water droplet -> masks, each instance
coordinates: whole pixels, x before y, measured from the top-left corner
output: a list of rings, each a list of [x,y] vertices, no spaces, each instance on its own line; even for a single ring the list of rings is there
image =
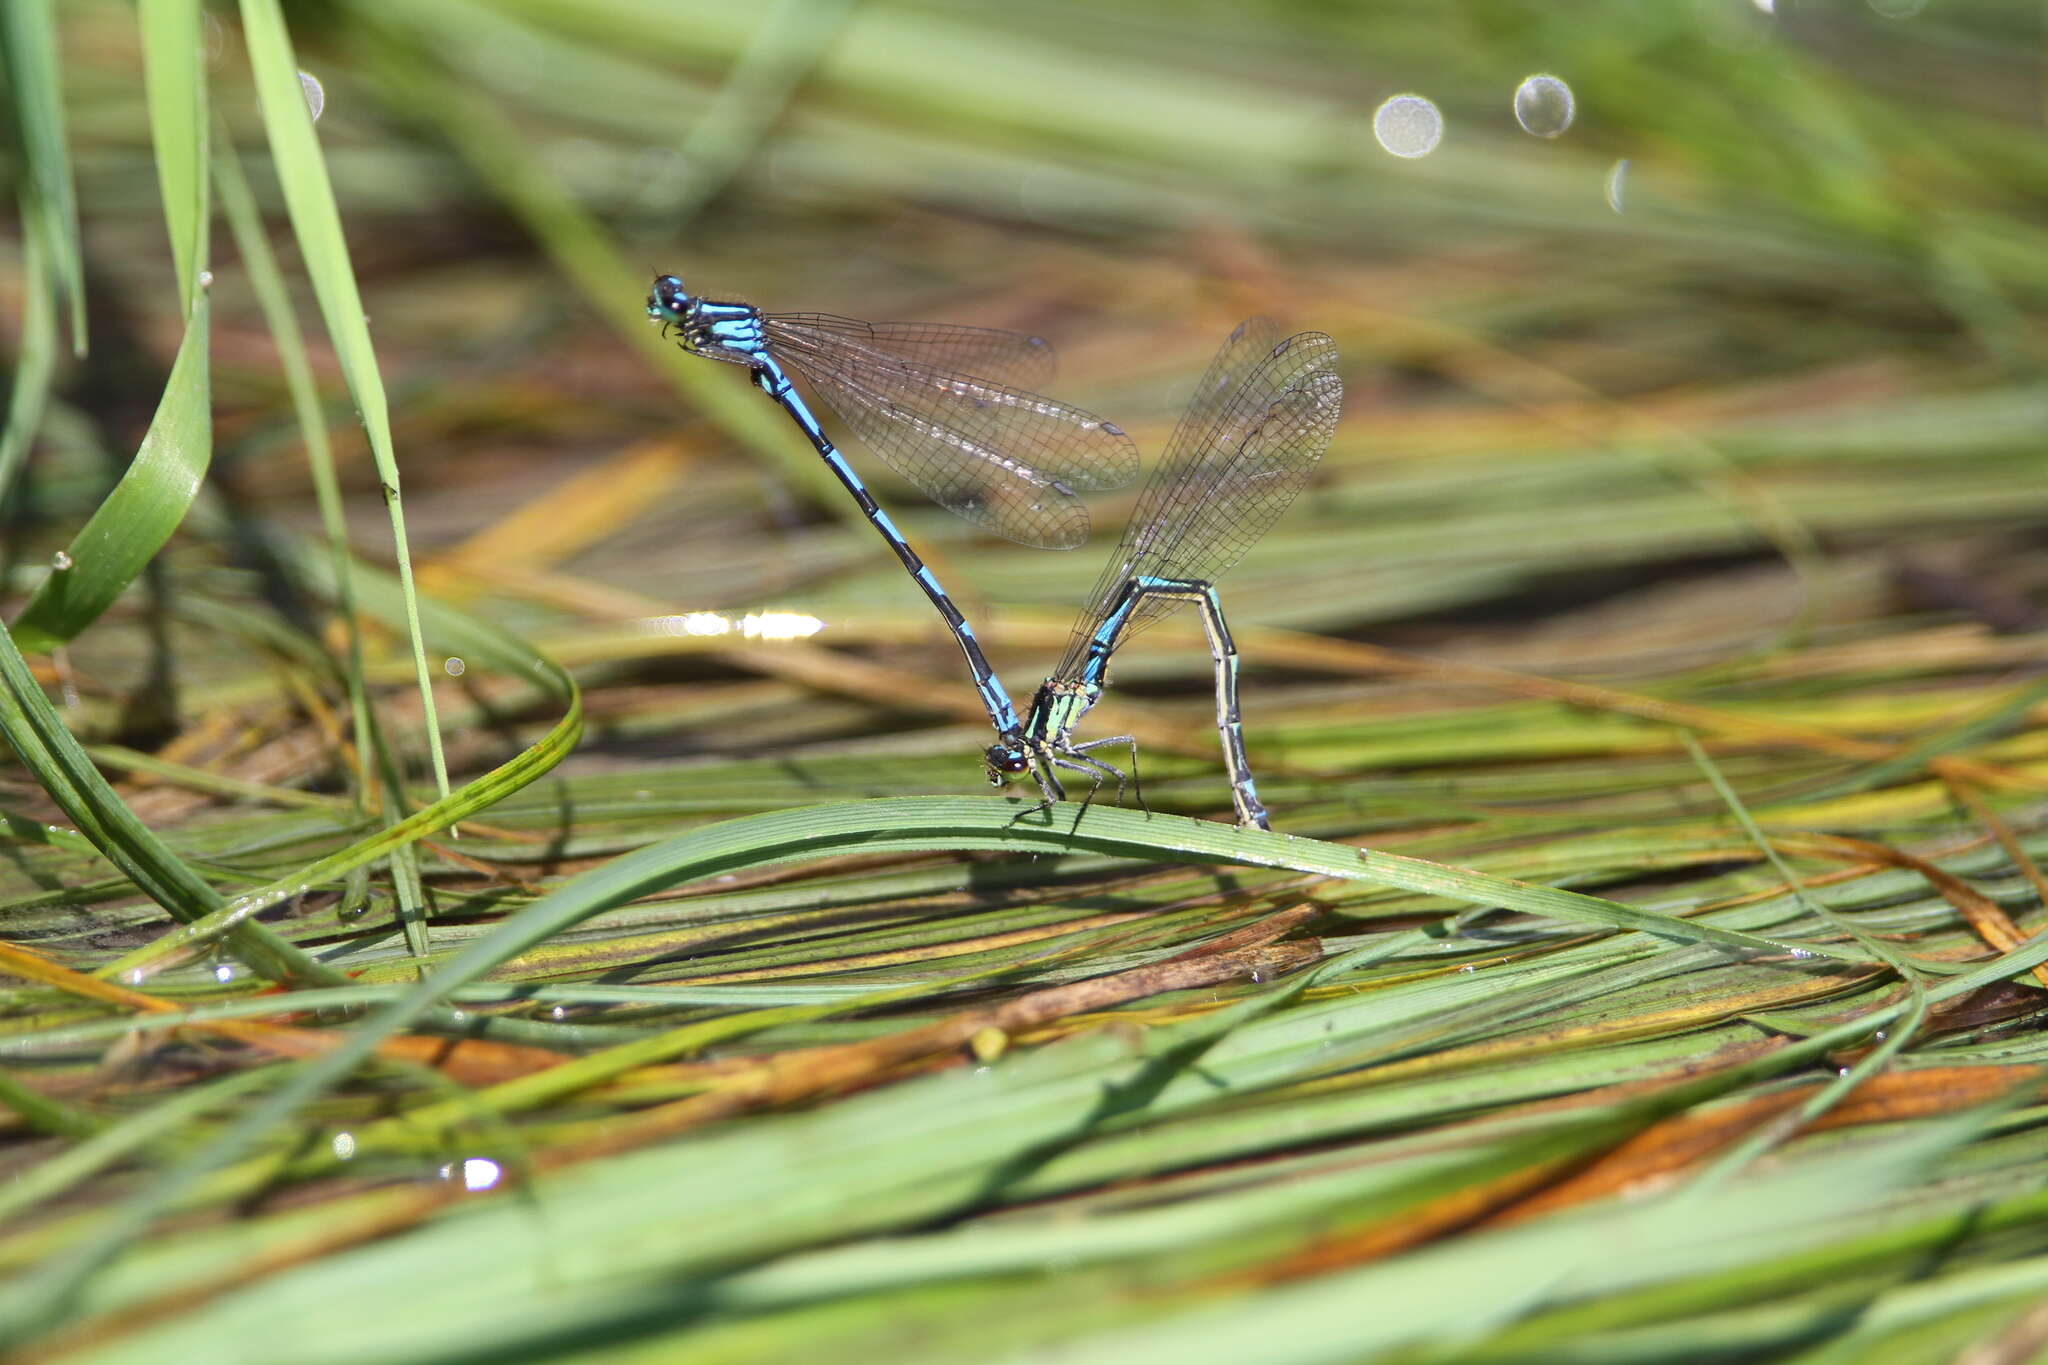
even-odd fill
[[[344,1161],[352,1159],[356,1150],[356,1143],[351,1133],[343,1131],[335,1134],[331,1142],[331,1150],[335,1159]]]
[[[465,1189],[474,1192],[488,1190],[494,1187],[502,1177],[502,1169],[498,1163],[487,1158],[467,1158],[461,1164],[461,1179]]]
[[[566,1019],[567,1015],[566,1007],[562,1005],[557,1005],[552,1007],[549,1013],[552,1020],[559,1021]]]
[[[1515,117],[1523,129],[1533,135],[1548,138],[1558,137],[1569,128],[1575,116],[1575,101],[1569,86],[1559,78],[1546,74],[1528,76],[1514,92],[1513,105]]]
[[[450,1010],[449,1019],[450,1023],[459,1027],[465,1024],[468,1018],[467,1013],[459,1009]]]
[[[1793,948],[1789,950],[1789,955],[1792,959],[1799,960],[1812,959],[1815,955],[1812,951],[1801,948]]]
[[[1459,966],[1458,971],[1461,973],[1473,973],[1476,969],[1476,964],[1467,963]]]
[[[215,980],[221,984],[226,984],[232,981],[236,974],[234,966],[226,961],[215,964],[212,970]]]
[[[1262,971],[1255,969],[1249,973],[1249,979],[1252,984],[1262,984],[1264,980],[1264,975]]]
[[[54,572],[65,572],[74,567],[74,561],[72,557],[67,551],[59,550],[52,556],[51,565]]]
[[[457,656],[449,656],[444,661],[444,670],[450,677],[459,677],[465,674],[467,666],[465,661]]]
[[[122,978],[124,983],[130,986],[137,986],[143,983],[146,978],[142,968],[133,968],[124,973]]]
[[[1437,147],[1443,135],[1443,121],[1440,111],[1433,102],[1419,95],[1401,94],[1389,98],[1374,113],[1373,128],[1375,137],[1384,150],[1396,156],[1409,159],[1427,155]]]
[[[301,70],[298,75],[311,118],[316,121],[320,118],[324,110],[325,100],[324,88],[319,80],[309,73]]]
[[[1616,161],[1610,168],[1606,176],[1604,189],[1606,201],[1612,211],[1618,214],[1623,212],[1626,181],[1630,165],[1629,159],[1624,158]]]
[[[198,277],[198,285],[202,291],[209,290],[214,281],[214,273],[210,270],[202,270]]]

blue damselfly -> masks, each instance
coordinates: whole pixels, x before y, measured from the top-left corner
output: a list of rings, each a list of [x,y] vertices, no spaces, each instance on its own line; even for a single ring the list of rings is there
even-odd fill
[[[1077,493],[1119,488],[1136,477],[1139,457],[1129,437],[1114,424],[1027,390],[1050,377],[1054,356],[1044,339],[1000,330],[927,323],[870,323],[823,314],[779,314],[691,295],[676,275],[657,275],[646,306],[649,317],[675,330],[684,351],[747,367],[753,382],[793,420],[936,608],[968,661],[975,685],[999,736],[1018,730],[1017,713],[962,614],[823,430],[789,378],[792,370],[878,457],[941,505],[1007,539],[1042,548],[1071,549],[1086,540],[1090,522]]]
[[[1343,402],[1334,343],[1327,335],[1307,331],[1281,340],[1269,319],[1253,319],[1234,330],[1214,359],[1145,488],[1126,533],[1091,593],[1058,668],[1040,687],[1023,724],[1004,733],[984,754],[991,783],[1030,773],[1048,804],[1064,797],[1061,770],[1124,786],[1125,774],[1090,753],[1107,746],[1128,745],[1135,761],[1135,738],[1125,735],[1074,743],[1071,731],[1102,694],[1112,653],[1139,630],[1192,603],[1200,613],[1214,662],[1217,723],[1239,823],[1269,828],[1246,760],[1237,697],[1237,655],[1213,585],[1293,502],[1329,444]]]

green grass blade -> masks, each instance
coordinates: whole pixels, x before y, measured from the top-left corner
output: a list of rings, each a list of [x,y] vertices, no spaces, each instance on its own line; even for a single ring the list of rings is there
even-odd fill
[[[79,1144],[21,1172],[0,1195],[0,1223],[66,1191],[106,1167],[183,1130],[190,1123],[229,1100],[240,1098],[276,1078],[276,1071],[259,1068],[232,1074],[213,1082],[193,1085],[152,1107],[96,1131]]]
[[[1812,1169],[1795,1167],[1730,1191],[1705,1212],[1680,1198],[1608,1205],[1585,1217],[1548,1219],[1498,1232],[1479,1234],[1306,1283],[1169,1315],[1164,1320],[1096,1337],[1062,1351],[1061,1359],[1077,1363],[1164,1359],[1193,1364],[1255,1358],[1304,1365],[1355,1360],[1398,1344],[1435,1340],[1447,1346],[1475,1337],[1547,1301],[1663,1281],[1763,1257],[1826,1224],[1827,1213],[1845,1214],[1865,1205],[1874,1193],[1899,1187],[1923,1173],[1935,1154],[1966,1139],[1975,1124],[1951,1120],[1906,1133]],[[1482,1303],[1469,1292],[1473,1285],[1486,1286]]]
[[[377,363],[332,187],[300,79],[291,41],[277,0],[241,0],[241,14],[263,118],[281,188],[325,324],[364,427],[383,488],[393,530],[397,570],[405,598],[407,628],[436,789],[444,799],[450,794],[447,768],[421,629],[402,505],[399,470],[392,441],[387,398]]]
[[[389,754],[365,687],[363,639],[341,492],[315,381],[290,296],[272,251],[240,162],[229,140],[223,137],[214,161],[223,208],[260,307],[277,348],[311,472],[332,571],[332,600],[346,640],[343,679],[348,696],[354,755],[358,770],[354,793],[358,809],[374,784],[372,758]],[[400,849],[392,855],[408,948],[417,956],[430,951],[417,867],[410,849]],[[395,801],[381,805],[387,827],[404,816]]]
[[[1196,820],[1093,806],[1079,819],[1076,833],[1019,822],[1016,804],[996,798],[895,798],[775,812],[728,821],[620,857],[553,892],[469,945],[443,969],[370,1021],[348,1045],[315,1064],[329,1083],[348,1074],[381,1038],[427,1013],[447,990],[473,982],[495,966],[600,911],[681,883],[791,860],[855,851],[866,854],[941,849],[1049,853],[1089,852],[1167,860],[1220,860],[1403,887],[1483,906],[1497,906],[1600,928],[1642,932],[1671,940],[1766,953],[1809,952],[1865,962],[1862,955],[1837,947],[1806,949],[1700,922],[1674,919],[1597,898],[1345,846]],[[1948,999],[2019,972],[2048,956],[2048,933],[2005,956],[1957,976],[1930,993],[1930,999]],[[1880,1027],[1874,1014],[1847,1027],[1853,1030]]]
[[[28,1127],[50,1135],[87,1140],[100,1129],[101,1123],[95,1116],[81,1108],[43,1094],[5,1071],[0,1071],[0,1105],[9,1110]],[[5,1210],[5,1196],[0,1194],[0,1210]]]
[[[144,0],[139,9],[145,58],[146,92],[157,170],[181,296],[192,306],[206,269],[208,218],[205,56],[198,0]]]
[[[49,225],[24,202],[22,260],[23,309],[20,336],[4,427],[0,432],[0,495],[11,489],[42,422],[54,377],[58,337],[56,285],[44,239]]]
[[[291,297],[232,141],[223,135],[213,145],[213,164],[221,205],[253,292],[273,340],[306,454],[332,567],[334,605],[347,641],[345,678],[358,765],[357,800],[368,785],[368,755],[374,751],[376,722],[363,680],[363,646],[342,495],[316,381]]]
[[[850,0],[781,0],[750,41],[704,114],[692,125],[679,150],[679,171],[670,182],[654,186],[641,209],[648,217],[661,219],[671,233],[693,219],[734,177],[759,148],[801,82],[838,37],[854,7]]]
[[[154,419],[130,467],[66,549],[67,566],[53,571],[40,585],[13,626],[16,644],[30,652],[48,650],[73,638],[107,610],[182,523],[210,465],[212,449],[209,312],[202,297],[208,231],[202,43],[198,7],[192,0],[151,0],[142,9],[152,138],[187,318],[185,334]]]
[[[1356,848],[1198,821],[1097,807],[1084,812],[1070,834],[1063,818],[1057,827],[1021,823],[1016,803],[994,798],[898,798],[785,811],[724,822],[614,860],[535,903],[464,949],[452,961],[354,1031],[348,1043],[307,1065],[227,1133],[180,1165],[0,1310],[25,1326],[73,1299],[85,1280],[205,1175],[241,1156],[252,1144],[362,1064],[380,1040],[434,1012],[449,991],[474,980],[517,953],[602,910],[677,883],[832,852],[991,848],[1014,852],[1102,852],[1167,860],[1210,859],[1274,866],[1362,881],[1400,880],[1477,904],[1498,905],[1591,922],[1604,927],[1644,928],[1668,938],[1766,951],[1786,950],[1769,939],[1663,917],[1572,893],[1520,884],[1400,858],[1376,867]]]
[[[297,894],[325,885],[484,810],[541,777],[572,752],[583,731],[583,707],[580,690],[566,672],[527,643],[488,622],[425,598],[420,619],[436,645],[466,659],[523,678],[563,704],[565,713],[543,737],[510,760],[370,836],[217,907],[205,917],[186,921],[182,928],[116,961],[111,971],[137,970],[170,954],[206,942]],[[358,563],[352,571],[363,609],[389,622],[404,621],[409,596],[397,581]],[[291,565],[314,590],[332,593],[331,562],[322,555],[304,549]]]
[[[38,220],[38,236],[45,251],[43,266],[49,273],[58,299],[68,301],[74,353],[83,356],[87,342],[79,220],[69,152],[60,76],[60,61],[51,0],[12,0],[0,9],[0,56],[5,60],[16,123],[22,143],[27,173],[26,217]]]
[[[181,920],[197,920],[222,906],[222,896],[140,822],[101,775],[50,704],[6,629],[0,631],[0,734],[79,830],[144,893]],[[228,941],[251,968],[272,980],[298,979],[335,984],[345,978],[317,964],[262,925],[242,925]]]
[[[209,365],[209,308],[202,295],[187,320],[185,334],[157,411],[136,455],[117,485],[75,536],[67,549],[68,567],[53,570],[36,589],[12,627],[16,643],[24,652],[46,652],[74,638],[109,608],[181,524],[205,476],[212,453]]]

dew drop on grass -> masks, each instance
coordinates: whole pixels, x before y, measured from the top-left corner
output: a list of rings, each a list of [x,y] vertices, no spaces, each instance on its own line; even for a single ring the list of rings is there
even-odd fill
[[[336,1159],[344,1161],[352,1159],[356,1150],[356,1144],[352,1134],[346,1131],[335,1133],[331,1143],[331,1152]]]
[[[212,972],[216,981],[221,984],[231,983],[236,974],[234,966],[226,962],[215,963]]]
[[[444,661],[444,670],[450,677],[460,677],[466,673],[467,666],[465,661],[458,656],[449,656]]]
[[[324,88],[319,80],[308,72],[301,70],[298,75],[311,118],[316,121],[320,118],[324,110],[325,100]]]
[[[1569,128],[1575,116],[1575,99],[1569,86],[1559,78],[1546,74],[1528,76],[1514,92],[1513,112],[1523,130],[1538,137],[1551,138],[1559,136]]]
[[[210,290],[215,278],[212,270],[202,270],[198,277],[198,285],[201,290]]]
[[[52,556],[51,565],[54,572],[65,572],[74,567],[74,561],[72,557],[67,551],[59,550]]]
[[[1376,109],[1373,121],[1374,136],[1384,150],[1398,157],[1413,159],[1427,155],[1438,146],[1444,132],[1442,116],[1437,106],[1427,98],[1412,94],[1401,94],[1389,98]]]

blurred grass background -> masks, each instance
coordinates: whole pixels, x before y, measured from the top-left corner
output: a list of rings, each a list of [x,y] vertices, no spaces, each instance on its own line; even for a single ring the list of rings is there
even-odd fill
[[[12,363],[0,457],[6,512],[0,866],[0,1331],[25,1360],[531,1360],[2026,1361],[2048,1344],[2041,1014],[2048,773],[2039,670],[2048,579],[2048,247],[2040,11],[1986,0],[1374,5],[417,0],[13,1],[0,15],[11,133],[0,298]],[[1141,737],[1150,807],[1039,826],[978,789],[986,727],[952,644],[792,431],[731,369],[682,358],[641,311],[652,271],[770,308],[1006,326],[1050,337],[1063,364],[1051,391],[1116,419],[1154,454],[1217,338],[1250,312],[1332,333],[1346,358],[1347,414],[1315,486],[1227,582],[1253,765],[1283,836],[1229,829],[1200,632],[1177,620],[1126,649],[1090,732]],[[894,484],[852,451],[969,613],[1012,692],[1027,694],[1054,658],[1131,498],[1099,499],[1095,544],[1061,555],[989,541]],[[1424,156],[1392,155],[1375,111],[1402,94],[1432,102],[1442,136]],[[1540,73],[1569,87],[1572,113],[1515,92]]]

